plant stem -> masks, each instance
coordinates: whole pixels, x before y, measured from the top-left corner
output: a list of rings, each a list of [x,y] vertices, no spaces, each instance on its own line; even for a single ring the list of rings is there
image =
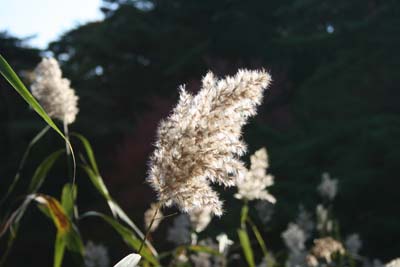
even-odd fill
[[[147,229],[143,240],[139,248],[138,253],[139,255],[145,243],[149,236],[151,228],[155,220],[159,210],[161,206],[161,202],[159,202],[153,216],[151,221]]]

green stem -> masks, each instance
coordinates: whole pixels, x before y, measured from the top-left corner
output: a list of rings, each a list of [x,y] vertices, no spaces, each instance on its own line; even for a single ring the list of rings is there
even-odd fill
[[[268,257],[268,254],[267,247],[266,247],[264,239],[263,239],[261,234],[254,222],[252,221],[250,217],[249,218],[248,216],[247,221],[250,225],[257,240],[262,250],[265,257]]]
[[[139,255],[141,251],[142,250],[145,243],[149,236],[151,228],[155,220],[159,210],[161,206],[161,205],[160,201],[157,205],[156,211],[155,211],[151,221],[147,229],[143,240],[139,248],[138,253]]]

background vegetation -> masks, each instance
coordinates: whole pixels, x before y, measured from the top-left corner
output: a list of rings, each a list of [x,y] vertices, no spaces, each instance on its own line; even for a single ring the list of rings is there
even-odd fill
[[[344,232],[359,232],[364,242],[363,253],[386,260],[393,258],[400,249],[400,198],[399,189],[400,157],[400,89],[400,52],[400,3],[394,0],[336,1],[297,0],[293,1],[180,0],[126,1],[103,1],[104,20],[84,25],[68,32],[59,40],[50,44],[48,49],[62,64],[64,75],[70,79],[80,98],[80,113],[73,127],[91,138],[105,180],[114,196],[137,222],[142,220],[143,212],[154,198],[152,191],[144,182],[148,157],[158,121],[167,115],[177,98],[177,85],[186,83],[190,91],[197,91],[201,77],[210,69],[219,75],[234,74],[239,67],[264,68],[270,71],[274,80],[257,117],[246,129],[245,136],[251,152],[264,145],[268,148],[271,161],[271,172],[276,178],[276,184],[271,190],[278,200],[273,224],[263,232],[276,248],[284,247],[279,235],[297,212],[298,202],[311,209],[317,198],[315,187],[319,182],[321,173],[327,171],[340,180],[340,191],[334,207]],[[19,161],[28,142],[44,126],[13,90],[4,89],[10,85],[0,79],[0,196],[4,193],[17,169]],[[20,261],[51,262],[53,233],[46,231],[50,223],[31,210],[24,221],[16,246],[12,253],[10,267]],[[2,33],[0,37],[0,51],[29,85],[29,73],[39,61],[42,51],[24,46],[24,41]],[[122,243],[100,221],[95,228],[82,222],[89,239],[105,242],[112,255],[124,255]],[[62,141],[53,133],[47,136],[42,146],[35,147],[32,158],[23,173],[30,174],[53,146],[62,147]],[[98,194],[78,195],[79,209],[106,208]],[[44,191],[58,196],[68,177],[53,177],[44,184]],[[215,222],[215,226],[236,229],[229,217]],[[89,181],[80,178],[78,173],[78,183],[81,188],[89,187]],[[18,196],[29,181],[22,179]]]

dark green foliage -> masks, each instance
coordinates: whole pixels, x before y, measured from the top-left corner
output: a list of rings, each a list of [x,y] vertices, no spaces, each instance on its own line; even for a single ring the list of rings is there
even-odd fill
[[[400,92],[400,52],[400,2],[395,0],[337,1],[297,0],[293,1],[183,0],[124,1],[104,1],[105,21],[89,23],[72,30],[48,47],[61,62],[66,77],[70,78],[80,97],[80,112],[75,127],[90,137],[98,152],[99,164],[116,193],[111,194],[125,200],[126,205],[131,205],[133,218],[141,218],[145,203],[150,202],[151,190],[143,184],[147,156],[150,150],[157,122],[166,115],[177,98],[177,85],[185,82],[190,91],[197,90],[200,78],[209,68],[219,75],[234,73],[238,67],[258,68],[263,67],[271,71],[274,81],[257,118],[246,128],[245,137],[251,152],[265,145],[270,153],[271,171],[276,177],[276,185],[272,190],[277,197],[276,220],[271,229],[259,229],[267,233],[267,246],[279,243],[281,230],[294,218],[299,202],[311,209],[317,198],[316,188],[322,172],[327,171],[340,180],[340,191],[334,209],[342,224],[342,232],[359,232],[365,244],[364,254],[389,259],[395,257],[400,250],[399,209],[400,194],[397,193],[400,183],[398,178],[400,153]],[[21,101],[13,99],[0,107],[6,136],[2,144],[2,156],[9,155],[17,159],[15,150],[9,144],[33,134],[41,127],[25,119],[27,112],[21,113]],[[0,37],[8,42],[0,41],[1,52],[8,57],[17,70],[32,68],[37,61],[38,51],[20,48],[17,39]],[[18,160],[8,163],[3,160],[0,172],[9,174]],[[13,42],[4,52],[1,45]]]

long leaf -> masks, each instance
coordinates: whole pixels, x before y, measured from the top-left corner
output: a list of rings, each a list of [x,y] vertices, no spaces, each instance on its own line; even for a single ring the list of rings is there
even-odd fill
[[[72,186],[71,184],[65,184],[62,190],[61,200],[61,204],[70,220],[72,220],[73,215],[74,211],[75,200],[77,196],[77,190],[76,186]],[[72,191],[72,195],[71,193]]]
[[[65,248],[68,248],[69,250],[83,255],[84,251],[83,243],[79,234],[76,228],[72,223],[68,217],[64,209],[58,200],[50,196],[45,195],[41,194],[35,194],[33,199],[47,209],[46,214],[50,214],[52,220],[57,229],[57,233],[55,246],[54,259],[54,267],[60,267],[62,262],[63,257]]]
[[[54,164],[55,162],[63,152],[65,150],[59,150],[55,152],[54,152],[47,157],[37,168],[31,180],[28,190],[29,193],[36,193],[43,183],[48,173]]]
[[[62,234],[58,233],[57,232],[54,248],[54,256],[53,267],[61,267],[64,254],[65,253],[66,243]]]
[[[71,144],[67,137],[66,137],[53,121],[48,115],[41,105],[37,101],[32,95],[19,78],[18,76],[0,53],[0,73],[9,83],[26,102],[37,112],[39,116],[41,116],[43,120],[59,134],[65,141],[70,149],[73,162],[73,175],[72,179],[74,185],[75,182],[76,168],[76,164],[74,152]]]
[[[116,230],[127,244],[137,251],[139,250],[142,242],[142,240],[137,238],[135,234],[128,228],[119,223],[118,221],[111,217],[98,212],[91,211],[93,212],[88,212],[82,215],[81,218],[92,216],[100,217],[101,218]],[[160,266],[160,265],[157,259],[153,256],[148,248],[149,247],[144,247],[141,251],[140,253],[142,257],[156,266]]]
[[[30,152],[33,147],[45,134],[49,130],[50,126],[47,125],[47,126],[40,131],[30,142],[27,147],[20,162],[16,175],[14,177],[13,181],[5,194],[2,198],[0,202],[0,206],[4,203],[8,196],[11,194],[19,180],[21,175],[21,172],[24,166]]]
[[[88,158],[91,166],[94,171],[97,175],[100,175],[99,169],[98,168],[97,163],[95,159],[94,153],[91,145],[87,138],[86,138],[82,135],[78,133],[73,133],[70,135],[77,137],[82,143],[84,147]]]
[[[242,229],[238,229],[238,234],[241,245],[242,248],[245,256],[245,258],[249,266],[250,267],[255,267],[255,264],[253,252],[250,244],[250,240],[246,231],[247,230]]]
[[[85,149],[90,165],[84,164],[81,166],[87,174],[89,178],[93,184],[106,201],[114,217],[120,219],[130,226],[135,233],[142,239],[144,239],[144,235],[140,229],[136,225],[123,210],[111,196],[98,169],[92,146],[88,140],[82,135],[77,133],[73,133],[72,135],[78,138],[82,143]],[[147,245],[153,254],[153,255],[157,256],[158,254],[155,248],[151,244],[147,239],[146,242]]]
[[[269,257],[268,250],[267,252],[267,247],[266,247],[264,239],[263,239],[261,234],[257,227],[252,220],[248,216],[247,221],[250,225],[254,234],[255,235],[258,242],[262,250],[265,257]]]

